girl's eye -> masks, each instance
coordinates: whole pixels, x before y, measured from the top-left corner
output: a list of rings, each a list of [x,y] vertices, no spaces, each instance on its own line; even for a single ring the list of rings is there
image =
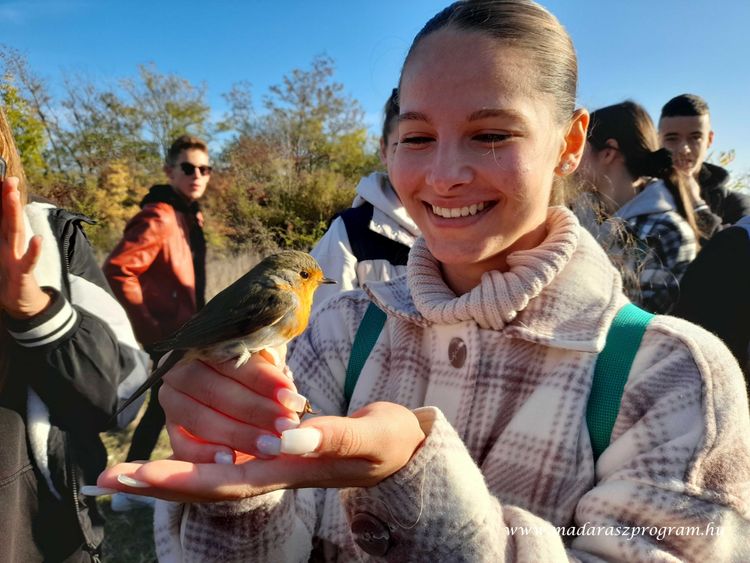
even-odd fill
[[[413,136],[407,137],[398,142],[402,144],[406,144],[417,145],[426,144],[433,141],[433,138],[425,136]]]
[[[510,138],[510,134],[490,133],[484,133],[473,136],[473,140],[483,143],[489,144],[498,143],[502,142]]]

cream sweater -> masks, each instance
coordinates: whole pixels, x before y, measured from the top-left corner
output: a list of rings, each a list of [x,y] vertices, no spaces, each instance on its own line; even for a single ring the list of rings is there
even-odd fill
[[[632,367],[609,447],[594,465],[584,416],[594,365],[615,312],[625,303],[618,276],[602,251],[566,209],[550,209],[547,238],[539,247],[509,256],[509,272],[488,272],[474,290],[457,298],[441,279],[438,266],[420,239],[412,249],[406,278],[371,284],[366,291],[348,292],[324,305],[288,362],[297,375],[298,387],[326,414],[344,413],[343,383],[353,337],[370,299],[388,312],[388,319],[361,375],[348,412],[377,400],[394,401],[413,408],[428,438],[403,469],[372,488],[279,491],[240,502],[186,505],[159,503],[155,524],[158,553],[163,560],[284,561],[453,561],[748,560],[749,552],[750,421],[742,377],[731,355],[715,337],[688,323],[669,317],[656,317],[649,326]]]

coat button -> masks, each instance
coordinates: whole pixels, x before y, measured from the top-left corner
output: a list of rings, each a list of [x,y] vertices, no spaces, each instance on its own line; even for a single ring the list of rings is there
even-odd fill
[[[456,368],[462,368],[465,362],[467,355],[467,348],[463,340],[459,338],[453,338],[449,344],[448,355],[451,365]]]
[[[355,514],[352,520],[351,527],[355,542],[362,550],[371,555],[378,556],[384,556],[390,547],[390,532],[387,525],[379,519],[371,514],[363,512]]]

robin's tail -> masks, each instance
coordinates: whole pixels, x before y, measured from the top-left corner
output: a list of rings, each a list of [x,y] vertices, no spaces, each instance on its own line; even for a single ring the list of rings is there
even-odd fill
[[[121,405],[112,419],[113,421],[140,396],[153,386],[173,367],[184,357],[186,350],[175,350],[169,354],[163,362],[154,369],[146,381]]]

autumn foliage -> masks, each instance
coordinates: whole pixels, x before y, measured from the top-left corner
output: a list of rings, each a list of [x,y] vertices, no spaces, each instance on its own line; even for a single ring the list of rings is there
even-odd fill
[[[32,191],[70,209],[84,213],[98,222],[87,231],[101,253],[105,253],[117,242],[128,219],[138,210],[138,203],[151,185],[166,181],[162,168],[163,156],[172,139],[186,132],[208,139],[214,171],[204,203],[208,239],[213,251],[243,252],[251,250],[262,254],[279,247],[308,249],[324,231],[332,215],[351,204],[358,179],[378,166],[374,139],[369,138],[360,104],[344,94],[342,85],[334,81],[334,65],[330,57],[315,57],[308,69],[293,69],[266,92],[257,108],[248,82],[238,82],[224,96],[227,111],[216,120],[206,100],[206,85],[196,85],[178,76],[160,73],[154,65],[141,65],[134,77],[125,77],[108,85],[78,76],[66,76],[58,98],[53,97],[49,85],[31,71],[26,60],[12,49],[0,48],[3,75],[0,84],[0,95],[15,134]]]

